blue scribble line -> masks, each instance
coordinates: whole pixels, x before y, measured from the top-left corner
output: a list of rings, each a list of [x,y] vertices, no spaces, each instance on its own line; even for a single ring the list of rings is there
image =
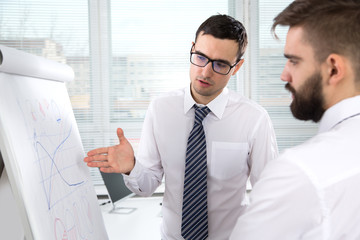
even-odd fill
[[[70,187],[74,187],[80,185],[84,183],[84,181],[73,183],[68,182],[62,175],[61,172],[57,166],[55,162],[55,157],[58,151],[63,144],[67,141],[70,136],[72,130],[72,126],[68,134],[65,138],[56,148],[52,157],[50,154],[42,144],[38,141],[36,141],[36,151],[40,161],[40,155],[38,151],[38,147],[37,146],[41,147],[46,153],[51,160],[50,176],[51,177],[53,169],[53,167],[55,167],[57,172],[63,181],[65,183]],[[49,184],[48,191],[46,191],[46,187],[44,181],[42,182],[43,186],[46,195],[48,207],[49,210],[52,207],[50,197],[51,199],[51,194],[52,182],[50,177]],[[40,167],[40,171],[43,179],[44,179],[43,173],[42,172],[41,165],[39,162]]]

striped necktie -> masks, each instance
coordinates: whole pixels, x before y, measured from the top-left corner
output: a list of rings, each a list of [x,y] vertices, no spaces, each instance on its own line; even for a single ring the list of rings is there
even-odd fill
[[[208,238],[208,224],[207,201],[207,165],[206,144],[205,133],[203,129],[202,121],[211,110],[207,107],[199,107],[194,104],[195,112],[195,119],[193,128],[188,139],[185,166],[184,189],[183,197],[182,218],[182,224],[181,233],[185,240],[202,240]]]

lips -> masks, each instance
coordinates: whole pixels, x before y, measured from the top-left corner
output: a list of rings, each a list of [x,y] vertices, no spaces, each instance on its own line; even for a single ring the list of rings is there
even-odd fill
[[[203,79],[198,79],[199,83],[203,86],[210,86],[211,84],[205,80]]]

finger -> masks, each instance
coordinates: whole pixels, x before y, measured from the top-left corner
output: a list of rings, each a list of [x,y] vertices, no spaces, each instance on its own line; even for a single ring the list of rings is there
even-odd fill
[[[102,168],[106,168],[110,167],[109,163],[106,161],[100,161],[96,162],[89,162],[88,161],[87,166],[92,167]]]
[[[95,149],[88,152],[87,155],[88,156],[93,156],[99,154],[106,154],[108,151],[108,147],[104,147],[96,149]]]
[[[87,162],[87,166],[90,167],[96,168],[100,167],[100,166],[99,162]]]
[[[87,157],[84,158],[84,162],[92,162],[103,161],[107,161],[108,159],[108,155],[93,155],[95,156]]]
[[[124,132],[122,128],[118,128],[117,131],[117,135],[120,143],[127,141],[126,137],[124,136]]]
[[[90,162],[92,160],[88,157],[84,157],[83,161],[86,162]]]
[[[115,172],[113,168],[109,167],[108,168],[104,167],[99,168],[100,171],[106,173],[114,173]]]

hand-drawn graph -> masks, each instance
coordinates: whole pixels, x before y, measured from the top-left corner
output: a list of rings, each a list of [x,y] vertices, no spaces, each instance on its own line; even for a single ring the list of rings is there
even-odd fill
[[[88,239],[88,235],[93,233],[93,223],[88,219],[92,219],[91,212],[89,208],[89,204],[86,198],[82,198],[81,205],[75,204],[73,205],[73,209],[66,209],[66,215],[65,219],[55,218],[54,223],[54,231],[55,239],[60,240],[69,239]]]
[[[72,141],[73,135],[73,127],[72,123],[69,119],[71,116],[64,106],[59,106],[54,99],[26,99],[24,103],[18,102],[23,118],[28,130],[28,139],[33,147],[35,160],[34,163],[39,174],[39,185],[41,190],[42,188],[47,209],[54,220],[54,233],[55,239],[89,239],[93,231],[93,218],[88,200],[83,196],[71,196],[77,191],[83,192],[82,188],[87,182],[83,175],[73,174],[79,163],[79,159],[75,159],[71,154],[76,148]],[[63,202],[69,202],[70,199],[71,205],[63,205]],[[61,206],[56,208],[58,203]]]
[[[55,101],[51,99],[49,100],[45,99],[39,100],[35,99],[26,101],[27,108],[21,109],[26,123],[31,131],[31,138],[28,140],[33,142],[35,157],[40,175],[40,181],[46,200],[47,206],[49,210],[63,199],[76,190],[76,188],[85,182],[76,175],[71,175],[71,168],[77,165],[76,160],[77,159],[66,157],[66,152],[69,152],[73,147],[70,142],[72,131],[72,127],[71,122],[67,121],[67,116],[62,116],[59,107]]]

